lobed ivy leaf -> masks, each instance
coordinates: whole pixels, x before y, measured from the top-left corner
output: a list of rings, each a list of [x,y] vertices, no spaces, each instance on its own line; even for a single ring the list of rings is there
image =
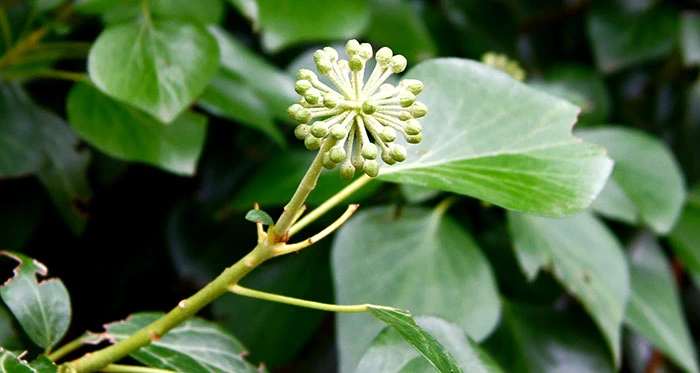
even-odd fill
[[[206,117],[189,112],[184,112],[170,124],[166,125],[149,115],[135,108],[107,96],[89,84],[79,83],[72,88],[68,96],[67,107],[68,119],[81,138],[105,153],[119,159],[146,163],[180,175],[192,175],[196,172],[197,164],[204,146],[206,131]]]
[[[39,282],[37,276],[47,276],[48,270],[43,264],[27,256],[15,252],[0,251],[0,255],[9,257],[20,263],[14,270],[14,276],[0,287],[0,295],[5,303],[29,337],[34,343],[43,348],[50,348],[60,341],[68,329],[71,318],[71,306],[68,292],[60,279],[54,278]]]
[[[278,51],[286,47],[304,42],[325,40],[348,39],[355,37],[361,33],[368,23],[370,14],[367,2],[360,0],[257,0],[257,7],[258,19],[253,21],[260,27],[262,35],[261,41],[265,49],[272,52]]]
[[[258,370],[243,359],[245,348],[232,336],[216,324],[197,318],[191,318],[182,323],[164,336],[148,345],[130,354],[131,357],[148,366],[156,368],[174,370],[178,372],[195,373],[258,373]],[[158,319],[163,314],[143,312],[130,315],[126,320],[112,323],[105,325],[105,336],[114,341],[121,341]]]
[[[412,317],[410,312],[394,308],[370,305],[370,312],[376,317],[390,326],[406,341],[412,346],[439,372],[452,373],[461,373],[463,372],[456,360],[438,341],[419,326]],[[363,372],[362,367],[358,367],[358,371]]]
[[[699,372],[695,349],[682,311],[680,298],[674,282],[672,271],[661,249],[650,234],[644,234],[633,243],[629,252],[631,291],[629,302],[626,311],[626,323],[687,372],[695,373]]]
[[[606,147],[610,156],[615,162],[612,175],[599,197],[591,206],[592,210],[610,218],[630,223],[642,222],[649,226],[656,232],[662,234],[668,233],[673,227],[681,212],[685,195],[685,185],[682,172],[671,150],[658,139],[638,130],[620,127],[578,130],[575,134],[587,141]]]
[[[475,340],[483,340],[495,327],[499,320],[500,308],[499,296],[494,278],[489,264],[469,234],[460,226],[445,215],[444,209],[429,210],[420,208],[407,208],[395,216],[390,208],[381,207],[360,211],[349,221],[341,227],[334,240],[332,252],[332,263],[337,302],[343,304],[366,303],[394,305],[421,315],[437,316],[460,325]],[[363,315],[353,314],[341,314],[336,317],[338,347],[341,372],[348,372],[354,370],[362,355],[382,328],[381,323],[367,321]]]
[[[629,279],[628,270],[621,247],[613,233],[593,215],[587,212],[565,218],[556,219],[509,212],[508,223],[516,255],[521,267],[529,280],[534,280],[540,269],[545,269],[552,273],[568,292],[578,299],[594,320],[603,334],[611,351],[616,365],[620,365],[620,336],[625,307],[629,293]]]
[[[208,31],[202,26],[175,20],[155,20],[145,18],[137,22],[131,22],[108,27],[98,37],[91,49],[88,59],[88,70],[90,77],[97,87],[109,96],[137,107],[166,123],[172,122],[202,93],[218,69],[219,52],[216,41]]]
[[[274,224],[273,219],[264,211],[257,209],[251,209],[246,213],[245,218],[246,220],[257,223],[261,223],[265,225],[270,226]]]
[[[375,338],[371,346],[365,353],[357,368],[356,373],[383,373],[431,372],[436,369],[425,357],[421,356],[417,350],[410,345],[396,329],[388,326]],[[468,337],[460,326],[432,316],[419,316],[414,319],[419,327],[425,331],[428,335],[434,337],[454,359],[462,370],[469,373],[502,373],[501,368],[477,345]],[[440,371],[448,371],[449,367]]]
[[[603,187],[613,165],[601,147],[585,143],[571,135],[570,128],[576,120],[577,108],[565,101],[540,92],[512,79],[506,74],[476,62],[452,58],[431,60],[418,65],[408,73],[408,77],[423,80],[425,87],[419,98],[429,107],[429,113],[422,121],[425,130],[423,142],[409,147],[408,159],[405,163],[381,169],[378,179],[418,185],[472,196],[509,209],[552,216],[570,215],[587,207]]]
[[[506,372],[529,373],[612,373],[617,372],[601,339],[590,323],[571,312],[559,311],[549,307],[533,306],[503,301],[503,318],[497,331],[486,341],[485,348],[497,361]]]

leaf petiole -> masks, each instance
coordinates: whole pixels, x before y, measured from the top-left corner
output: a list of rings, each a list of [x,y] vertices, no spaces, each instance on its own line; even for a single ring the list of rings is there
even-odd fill
[[[292,305],[302,307],[332,312],[353,313],[367,312],[370,311],[370,306],[379,307],[384,307],[382,306],[375,306],[370,304],[348,305],[338,305],[305,300],[246,288],[239,285],[233,285],[228,287],[229,291],[236,294],[253,298]]]

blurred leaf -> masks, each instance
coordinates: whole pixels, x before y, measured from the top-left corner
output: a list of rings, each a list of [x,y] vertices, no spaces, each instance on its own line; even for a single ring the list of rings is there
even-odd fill
[[[486,349],[500,364],[506,372],[531,373],[612,373],[616,371],[599,335],[587,324],[570,312],[556,311],[547,307],[536,307],[503,302],[503,319],[498,330],[486,343]]]
[[[75,235],[80,235],[84,231],[88,216],[86,209],[92,196],[92,191],[88,181],[87,172],[90,156],[88,150],[80,147],[79,140],[64,120],[52,113],[37,107],[34,114],[41,122],[41,127],[37,129],[43,135],[43,147],[46,157],[42,166],[37,175],[66,224]]]
[[[451,219],[445,216],[443,207],[433,211],[416,208],[408,208],[400,212],[399,217],[392,216],[391,208],[382,207],[359,211],[350,221],[343,225],[333,241],[332,263],[337,302],[343,304],[365,303],[384,304],[409,309],[415,314],[439,316],[464,327],[470,337],[480,340],[489,334],[498,322],[500,310],[498,291],[489,264],[468,233]],[[348,372],[355,368],[363,352],[382,328],[381,323],[368,321],[364,315],[354,314],[339,314],[337,318],[339,353],[341,372]]]
[[[516,51],[516,43],[519,31],[517,23],[507,3],[499,1],[465,0],[450,0],[442,2],[445,21],[450,23],[454,29],[454,35],[459,35],[459,38],[454,38],[461,48],[465,51],[467,56],[477,58],[488,51],[508,54],[514,56]],[[499,22],[493,21],[496,14],[498,15]]]
[[[432,336],[421,328],[414,320],[411,316],[410,312],[398,309],[379,306],[370,306],[370,312],[376,317],[390,326],[407,342],[412,346],[439,372],[447,372],[462,373],[462,370],[453,356]],[[360,370],[358,366],[358,371],[363,372],[365,370]]]
[[[678,223],[669,235],[670,242],[675,252],[688,270],[697,276],[700,275],[700,184],[697,184],[687,196],[686,204]]]
[[[679,27],[679,18],[677,12],[661,2],[656,6],[640,10],[625,8],[619,0],[593,2],[588,19],[588,32],[598,67],[605,73],[610,73],[635,64],[662,57],[670,53],[675,45]]]
[[[683,55],[684,64],[688,66],[700,65],[700,14],[692,12],[683,12],[681,19],[681,47]]]
[[[254,210],[249,210],[245,217],[246,220],[257,223],[258,222],[262,223],[269,226],[274,224],[274,222],[270,215],[265,212],[261,210],[253,209]]]
[[[61,280],[54,278],[39,282],[37,276],[46,276],[48,272],[47,268],[41,263],[31,258],[20,254],[0,250],[0,254],[11,258],[20,263],[14,270],[14,276],[0,287],[0,296],[18,321],[31,340],[40,347],[47,348],[54,346],[65,334],[68,329],[71,319],[71,308],[69,294]]]
[[[203,24],[219,24],[224,16],[224,5],[223,0],[200,0],[196,1],[186,0],[149,0],[150,11],[157,17],[179,19],[187,21],[196,22]]]
[[[239,13],[245,17],[253,24],[252,26],[253,30],[259,30],[259,16],[258,5],[256,0],[229,0],[233,7],[237,9]]]
[[[273,116],[281,120],[290,121],[287,112],[287,108],[298,100],[298,96],[294,90],[295,81],[292,75],[287,74],[258,55],[250,50],[227,32],[219,27],[211,26],[207,29],[216,38],[220,51],[220,63],[223,70],[229,73],[228,76],[234,76],[247,85],[251,89],[256,92],[258,97],[266,103],[268,107],[265,111],[257,114],[262,115]]]
[[[403,197],[410,203],[418,204],[419,203],[425,202],[439,195],[441,192],[438,190],[418,186],[410,184],[400,184],[400,187]]]
[[[257,0],[259,16],[259,24],[262,31],[262,43],[266,50],[273,52],[278,51],[286,47],[304,42],[340,39],[349,39],[357,36],[364,30],[369,20],[369,11],[367,2],[362,0]]]
[[[53,363],[49,358],[43,355],[30,363],[30,366],[38,372],[36,373],[58,373],[58,366]]]
[[[83,139],[109,155],[124,160],[141,162],[155,166],[180,175],[193,175],[196,171],[197,163],[204,147],[206,127],[206,117],[188,112],[184,112],[170,124],[166,125],[140,110],[110,98],[88,84],[81,83],[74,85],[68,97],[67,108],[68,117],[73,127]]]
[[[603,80],[601,76],[594,70],[586,66],[576,65],[563,65],[550,69],[547,75],[546,81],[541,84],[551,89],[546,89],[546,92],[568,100],[581,108],[581,112],[578,122],[582,125],[590,125],[601,124],[608,117],[610,109],[610,98]],[[558,87],[562,87],[568,90],[570,89],[583,97],[583,102],[577,102],[569,97],[557,94]]]
[[[16,84],[0,84],[0,118],[4,119],[0,121],[0,177],[19,177],[38,171],[43,162],[43,154],[39,151],[29,151],[36,148],[36,144],[41,142],[42,136],[38,129],[40,119],[35,106],[31,102],[22,88]]]
[[[85,14],[98,14],[110,11],[121,6],[127,6],[134,7],[140,5],[140,0],[73,0],[73,6],[77,12]]]
[[[219,55],[215,39],[207,31],[203,26],[171,20],[162,21],[143,19],[138,23],[134,22],[109,27],[102,32],[93,45],[88,60],[88,71],[92,80],[98,88],[110,96],[138,107],[166,123],[173,121],[201,94],[217,70]]]
[[[148,345],[130,354],[131,357],[148,366],[163,369],[167,369],[190,373],[237,373],[242,372],[259,373],[257,369],[245,361],[241,356],[245,349],[236,339],[217,325],[199,318],[190,318],[185,321],[162,337]],[[111,339],[118,341],[124,340],[164,315],[160,313],[144,313],[134,313],[125,320],[112,323],[105,325],[106,335]]]
[[[232,201],[227,204],[225,210],[248,210],[256,201],[262,207],[284,206],[290,199],[314,158],[315,154],[306,150],[292,150],[272,156],[272,159],[257,169],[236,194]],[[312,192],[306,202],[308,206],[319,205],[347,186],[348,182],[340,178],[337,170],[331,171],[324,171],[319,178],[316,188]],[[373,193],[381,183],[373,181],[361,189],[350,197],[350,201],[359,201]]]
[[[0,304],[0,346],[5,349],[10,350],[24,350],[17,331],[14,326],[14,320],[13,316],[4,304]]]
[[[509,209],[554,216],[570,215],[588,206],[602,188],[609,174],[612,164],[600,147],[584,143],[570,135],[570,129],[576,119],[577,108],[569,103],[526,86],[512,79],[504,73],[475,62],[457,59],[439,59],[421,63],[409,72],[409,77],[422,80],[426,86],[419,98],[428,106],[429,112],[422,122],[425,129],[423,143],[409,147],[408,160],[404,163],[381,169],[379,179],[418,185],[472,196]]]
[[[589,142],[604,146],[615,163],[611,179],[612,185],[602,190],[601,199],[591,205],[592,210],[611,218],[629,222],[630,218],[634,216],[633,222],[640,220],[651,227],[656,232],[662,234],[668,233],[673,227],[681,211],[685,194],[683,175],[671,150],[658,139],[638,130],[620,127],[576,130],[576,135]]]
[[[631,292],[629,301],[626,311],[626,322],[636,331],[647,339],[657,348],[670,358],[686,371],[695,373],[699,372],[695,352],[695,347],[691,339],[688,328],[681,310],[681,303],[679,298],[671,269],[661,249],[650,234],[645,234],[637,239],[632,245],[629,256],[630,268]]]
[[[413,362],[418,358],[421,364],[426,361],[415,349],[410,346],[396,330],[387,326],[374,340],[363,356],[356,371],[357,373],[434,372],[435,367],[423,363],[424,369],[408,369],[418,364]],[[441,343],[444,347],[455,359],[464,372],[473,373],[498,373],[502,372],[501,368],[466,335],[460,326],[436,317],[429,316],[419,317],[414,318],[422,329]]]
[[[222,70],[214,78],[211,83],[205,90],[198,103],[203,109],[215,115],[236,121],[262,132],[267,135],[279,145],[285,145],[284,135],[276,126],[273,120],[273,116],[266,103],[257,92],[241,81],[232,73]]]
[[[616,238],[606,226],[591,214],[587,212],[565,218],[555,219],[508,212],[508,223],[518,261],[527,277],[532,281],[541,269],[545,269],[553,274],[571,294],[581,302],[601,330],[613,354],[617,366],[620,362],[620,334],[627,298],[629,294],[629,280],[628,271],[621,247]]]
[[[365,32],[365,36],[378,48],[384,46],[389,46],[395,53],[404,55],[410,63],[416,63],[434,57],[437,53],[437,47],[427,26],[421,18],[417,7],[403,0],[386,0],[369,2],[371,15],[369,26]]]
[[[29,366],[26,362],[20,359],[13,353],[2,348],[0,348],[0,371],[4,372],[13,373],[40,373],[34,369]]]

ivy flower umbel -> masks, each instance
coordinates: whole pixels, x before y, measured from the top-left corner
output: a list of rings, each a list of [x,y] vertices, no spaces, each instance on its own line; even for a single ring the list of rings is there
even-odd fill
[[[396,86],[384,82],[393,74],[403,72],[408,61],[401,55],[394,55],[390,48],[384,47],[378,50],[375,57],[376,64],[368,79],[364,82],[366,62],[373,56],[372,46],[366,42],[361,44],[356,40],[349,40],[346,45],[347,60],[339,59],[337,51],[330,47],[315,51],[314,59],[318,72],[331,80],[337,91],[320,81],[315,73],[307,69],[299,70],[295,90],[302,96],[299,102],[289,107],[288,112],[290,118],[300,123],[295,130],[295,136],[303,141],[309,150],[318,150],[326,140],[330,142],[330,150],[323,155],[324,168],[332,169],[340,165],[340,176],[345,179],[350,179],[358,172],[363,172],[372,178],[378,174],[380,153],[382,161],[389,165],[406,160],[407,154],[406,147],[394,142],[400,133],[408,143],[417,144],[422,140],[422,127],[416,119],[426,115],[427,107],[415,98],[423,89],[423,82],[413,79],[404,79]]]

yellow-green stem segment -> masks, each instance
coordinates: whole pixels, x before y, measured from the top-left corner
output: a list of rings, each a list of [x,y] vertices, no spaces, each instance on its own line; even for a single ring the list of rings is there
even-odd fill
[[[370,309],[370,304],[348,305],[340,305],[323,303],[311,301],[275,294],[264,292],[243,287],[239,285],[234,285],[229,287],[229,291],[236,294],[253,298],[292,305],[325,311],[336,312],[351,313],[368,312]]]

